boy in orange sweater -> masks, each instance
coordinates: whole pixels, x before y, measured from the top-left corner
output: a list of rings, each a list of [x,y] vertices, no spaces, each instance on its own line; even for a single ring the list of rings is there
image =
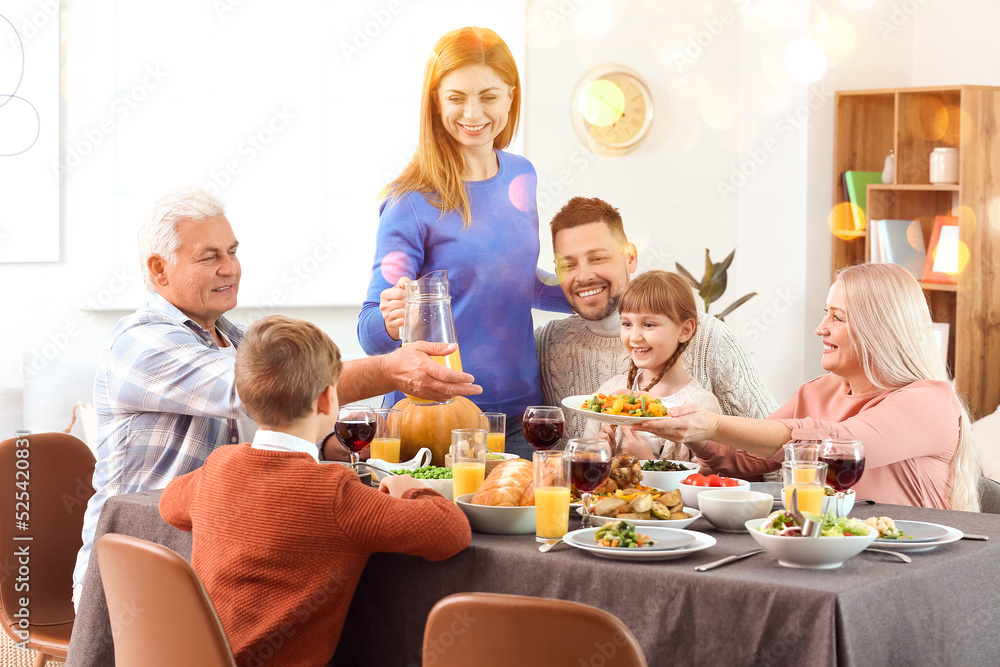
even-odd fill
[[[315,442],[332,430],[338,411],[336,384],[341,368],[340,353],[328,336],[311,323],[276,315],[259,320],[248,329],[236,358],[235,380],[238,393],[259,427],[253,442],[222,447],[212,453],[201,468],[171,481],[160,498],[160,514],[170,524],[193,533],[192,563],[208,591],[239,665],[324,665],[334,654],[355,587],[372,552],[397,552],[421,556],[429,560],[443,560],[463,550],[471,540],[470,526],[460,509],[421,482],[406,476],[389,476],[377,490],[363,484],[352,470],[337,464],[319,464]]]

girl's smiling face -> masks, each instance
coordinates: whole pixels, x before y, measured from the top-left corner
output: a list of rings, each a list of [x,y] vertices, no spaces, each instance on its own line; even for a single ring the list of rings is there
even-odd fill
[[[636,367],[650,372],[654,374],[659,373],[677,350],[678,345],[690,339],[695,329],[695,322],[691,320],[678,324],[665,315],[642,313],[621,313],[621,340]]]

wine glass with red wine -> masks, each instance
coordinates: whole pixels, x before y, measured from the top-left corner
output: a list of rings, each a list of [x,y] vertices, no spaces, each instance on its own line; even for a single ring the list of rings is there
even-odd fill
[[[564,431],[564,415],[561,408],[549,406],[528,406],[525,411],[523,418],[522,426],[525,438],[530,445],[537,451],[554,449],[561,439]]]
[[[819,450],[819,461],[827,463],[827,473],[826,484],[836,490],[836,513],[839,518],[842,514],[840,502],[845,492],[855,485],[861,478],[865,467],[865,456],[862,442],[858,440],[846,439],[827,439],[822,441]]]
[[[357,467],[360,452],[371,443],[375,435],[377,422],[373,408],[363,405],[345,405],[340,408],[334,430],[335,434],[340,442],[349,449],[352,468],[357,472]]]
[[[590,528],[592,524],[590,508],[591,494],[595,490],[608,479],[611,470],[612,452],[610,443],[606,440],[601,438],[575,438],[569,440],[566,451],[570,458],[571,478],[573,486],[580,491],[583,509],[582,528]]]

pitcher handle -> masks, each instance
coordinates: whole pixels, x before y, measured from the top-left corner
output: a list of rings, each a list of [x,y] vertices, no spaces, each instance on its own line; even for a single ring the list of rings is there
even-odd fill
[[[418,452],[416,458],[418,462],[417,468],[421,468],[427,466],[430,462],[432,457],[432,453],[430,449],[422,446]]]

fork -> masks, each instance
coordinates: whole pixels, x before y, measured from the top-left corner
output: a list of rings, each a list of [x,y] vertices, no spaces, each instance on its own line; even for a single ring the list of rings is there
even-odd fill
[[[866,551],[880,553],[894,556],[900,560],[905,563],[912,563],[912,558],[906,554],[895,551],[885,549],[881,549],[872,547],[869,547],[864,550]]]

